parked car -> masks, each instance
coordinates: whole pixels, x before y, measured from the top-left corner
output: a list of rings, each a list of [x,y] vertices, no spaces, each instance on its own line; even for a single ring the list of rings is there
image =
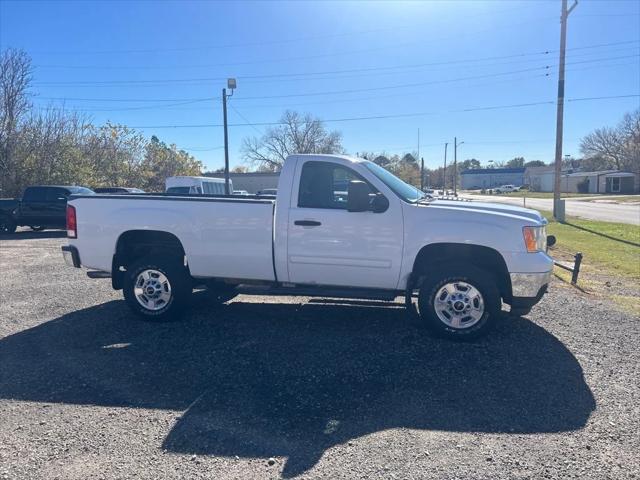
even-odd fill
[[[71,200],[68,207],[68,245],[62,248],[67,264],[99,271],[97,275],[110,275],[113,288],[123,290],[125,300],[134,313],[148,320],[158,321],[177,317],[184,312],[195,284],[207,284],[213,301],[225,302],[239,293],[263,295],[292,295],[392,300],[403,295],[408,307],[417,292],[419,313],[427,327],[445,337],[467,339],[485,334],[499,318],[502,301],[511,305],[511,312],[524,315],[541,298],[550,280],[554,260],[546,253],[545,219],[536,211],[509,205],[427,199],[423,193],[372,162],[343,156],[297,155],[287,157],[280,175],[277,198],[251,197],[179,197],[144,195],[117,200],[99,196],[80,196]],[[346,202],[340,199],[344,178],[348,180]]]
[[[199,195],[204,194],[225,195],[225,179],[221,178],[209,177],[183,176],[175,176],[166,179],[166,192],[174,194],[194,194]],[[233,193],[233,183],[229,179],[229,189]]]
[[[241,195],[246,196],[250,195],[248,191],[244,190],[233,190],[233,195]]]
[[[257,195],[271,195],[276,196],[278,192],[278,189],[274,188],[265,188],[267,189],[263,189],[257,192]]]
[[[54,228],[65,229],[66,207],[68,197],[73,194],[92,195],[93,191],[87,188],[78,186],[32,186],[26,188],[21,199],[0,199],[0,232],[7,233],[14,233],[18,226],[28,226],[35,231],[39,231],[45,228]]]
[[[145,191],[141,189],[136,188],[122,187],[99,187],[93,189],[95,193],[102,194],[120,194],[135,193],[133,194],[140,193],[145,193]]]
[[[509,184],[505,185],[503,185],[494,189],[494,192],[499,194],[504,193],[508,193],[515,192],[519,191],[520,188],[516,186]]]

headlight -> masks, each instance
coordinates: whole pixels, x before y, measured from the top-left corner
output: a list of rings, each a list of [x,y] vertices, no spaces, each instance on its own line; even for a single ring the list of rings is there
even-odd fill
[[[528,252],[533,253],[546,250],[546,226],[528,226],[523,228],[523,234],[525,246]]]

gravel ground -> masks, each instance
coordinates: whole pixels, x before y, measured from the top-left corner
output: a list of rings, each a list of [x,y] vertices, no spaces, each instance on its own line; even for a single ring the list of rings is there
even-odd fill
[[[640,320],[619,311],[609,302],[594,299],[558,283],[527,318],[504,319],[490,337],[473,344],[458,344],[429,338],[399,305],[384,306],[377,302],[242,296],[216,309],[198,295],[191,313],[183,323],[154,325],[132,320],[119,293],[111,290],[109,280],[88,279],[83,271],[64,266],[59,248],[65,241],[59,232],[23,233],[0,238],[0,479],[249,478],[493,478],[640,478],[640,373],[639,360]]]

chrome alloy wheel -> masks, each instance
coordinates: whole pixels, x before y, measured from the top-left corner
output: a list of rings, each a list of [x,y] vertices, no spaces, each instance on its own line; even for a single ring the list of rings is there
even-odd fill
[[[463,329],[468,328],[476,324],[481,319],[485,312],[485,307],[482,295],[477,288],[466,282],[459,281],[446,284],[439,289],[435,296],[434,303],[434,309],[438,317],[443,323],[452,328],[459,329]]]
[[[147,269],[138,274],[135,282],[134,293],[138,303],[146,309],[153,311],[157,311],[167,306],[172,296],[171,286],[167,278],[162,272],[151,269]]]

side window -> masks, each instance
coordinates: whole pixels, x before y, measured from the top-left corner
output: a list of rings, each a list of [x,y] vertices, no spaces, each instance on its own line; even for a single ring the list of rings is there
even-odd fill
[[[324,162],[306,162],[303,166],[300,181],[298,207],[309,208],[346,209],[348,198],[348,188],[350,180],[364,180],[361,176],[349,168],[336,164]]]
[[[26,189],[23,197],[23,201],[32,202],[42,202],[46,201],[46,188],[38,187],[32,187]]]

